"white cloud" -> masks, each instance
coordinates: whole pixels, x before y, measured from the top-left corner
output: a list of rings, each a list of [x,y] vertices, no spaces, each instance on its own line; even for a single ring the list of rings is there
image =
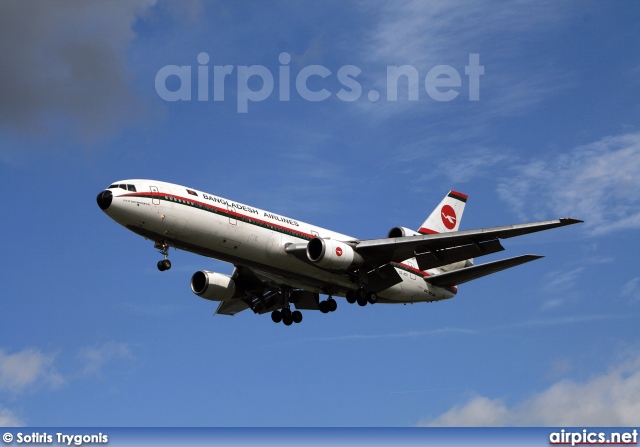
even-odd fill
[[[0,391],[9,396],[13,396],[45,386],[56,388],[69,382],[62,375],[57,372],[55,366],[57,355],[52,353],[44,353],[34,348],[27,348],[15,353],[10,353],[0,347]],[[101,346],[82,349],[76,358],[80,361],[74,365],[81,370],[74,375],[69,377],[69,381],[87,376],[100,376],[105,365],[113,361],[132,358],[131,350],[126,343],[108,342]],[[0,405],[0,426],[24,426],[24,422],[10,410]]]
[[[640,301],[640,277],[635,277],[626,283],[622,288],[622,296],[627,297],[631,299],[631,301]]]
[[[297,339],[277,344],[277,345],[307,342],[332,342],[355,341],[361,341],[385,339],[410,338],[415,338],[429,336],[439,336],[455,334],[472,335],[477,334],[476,330],[465,329],[461,328],[453,328],[446,327],[427,331],[409,331],[400,333],[378,334],[370,334],[366,335],[362,334],[340,335],[332,337],[320,337]]]
[[[88,375],[100,375],[104,366],[108,363],[117,360],[130,359],[132,358],[132,354],[128,344],[110,341],[99,347],[83,348],[78,356],[78,358],[85,364],[81,371],[81,374]]]
[[[536,160],[512,167],[513,176],[500,182],[498,186],[498,194],[523,218],[548,218],[549,210],[560,216],[570,216],[585,220],[585,227],[593,234],[602,234],[614,231],[640,227],[640,137],[640,133],[630,133],[617,136],[607,137],[601,140],[543,160]]]
[[[420,425],[429,426],[636,426],[640,424],[640,355],[634,359],[617,366],[605,374],[593,378],[585,382],[566,380],[559,381],[547,389],[519,403],[509,405],[499,398],[493,399],[482,396],[474,397],[464,404],[455,407],[435,418],[421,421]]]
[[[381,67],[409,65],[417,69],[421,81],[407,93],[407,86],[399,87],[399,102],[361,103],[365,108],[384,115],[404,111],[414,106],[416,102],[406,100],[409,95],[418,93],[420,98],[425,98],[424,81],[427,71],[437,65],[467,65],[470,52],[480,54],[480,65],[492,60],[481,79],[480,97],[484,105],[483,118],[503,117],[527,109],[548,98],[552,90],[566,87],[563,74],[551,66],[551,62],[540,64],[538,58],[528,64],[513,64],[514,59],[522,60],[520,41],[538,35],[526,32],[542,24],[548,28],[558,25],[567,6],[551,1],[520,1],[508,8],[496,3],[441,0],[427,1],[415,0],[399,3],[362,1],[362,7],[368,16],[376,19],[365,39],[363,47],[363,63],[370,63]],[[372,79],[373,87],[384,95],[387,88],[386,70],[378,78]],[[493,89],[494,93],[491,98],[482,94],[486,87]],[[368,74],[376,71],[368,68],[364,72]],[[465,73],[459,71],[464,79]]]
[[[0,349],[0,390],[7,390],[14,393],[20,393],[28,387],[43,383],[53,387],[57,387],[65,382],[61,375],[57,373],[53,365],[55,358],[55,354],[45,354],[34,348],[27,348],[20,352],[11,354],[6,352],[4,349]]]
[[[14,413],[9,410],[5,408],[0,407],[0,427],[16,427],[25,425],[22,420],[19,419]]]

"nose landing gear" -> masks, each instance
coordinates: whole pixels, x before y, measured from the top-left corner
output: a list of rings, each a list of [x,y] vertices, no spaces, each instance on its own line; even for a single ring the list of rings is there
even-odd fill
[[[163,271],[171,269],[171,263],[168,258],[168,254],[169,244],[165,241],[160,241],[155,243],[154,248],[158,249],[160,253],[164,256],[163,260],[158,261],[157,266],[158,270]]]

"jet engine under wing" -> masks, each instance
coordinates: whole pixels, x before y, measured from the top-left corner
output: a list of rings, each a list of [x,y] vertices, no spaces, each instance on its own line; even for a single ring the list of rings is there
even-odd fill
[[[366,240],[358,242],[354,250],[363,257],[366,263],[375,266],[385,264],[389,262],[401,262],[406,259],[414,257],[422,253],[474,244],[479,244],[497,239],[503,239],[583,222],[580,220],[569,218],[560,219],[471,230],[415,236]]]
[[[529,254],[491,262],[461,269],[437,275],[424,278],[427,282],[436,286],[445,287],[454,286],[491,274],[535,260],[544,257],[540,255],[533,255]]]

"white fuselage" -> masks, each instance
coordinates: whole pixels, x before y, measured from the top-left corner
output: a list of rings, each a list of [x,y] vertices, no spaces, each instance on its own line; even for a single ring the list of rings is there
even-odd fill
[[[132,179],[115,182],[116,185],[134,185],[136,191],[120,188],[111,188],[112,200],[105,213],[118,223],[140,235],[157,242],[165,241],[174,247],[250,268],[258,274],[273,282],[318,293],[343,296],[348,291],[357,287],[347,273],[329,271],[316,266],[285,251],[287,245],[305,243],[316,237],[347,242],[356,240],[355,238],[190,188],[160,181]],[[453,297],[456,292],[455,288],[434,287],[422,279],[431,273],[420,271],[414,259],[391,264],[401,276],[402,282],[378,293],[381,302],[403,303],[440,300]]]

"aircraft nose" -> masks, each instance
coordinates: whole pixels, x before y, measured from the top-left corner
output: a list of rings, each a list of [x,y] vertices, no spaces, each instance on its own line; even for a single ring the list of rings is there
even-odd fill
[[[105,190],[98,194],[97,198],[97,202],[99,206],[103,211],[107,209],[108,209],[112,202],[113,196],[111,191],[109,190]]]

